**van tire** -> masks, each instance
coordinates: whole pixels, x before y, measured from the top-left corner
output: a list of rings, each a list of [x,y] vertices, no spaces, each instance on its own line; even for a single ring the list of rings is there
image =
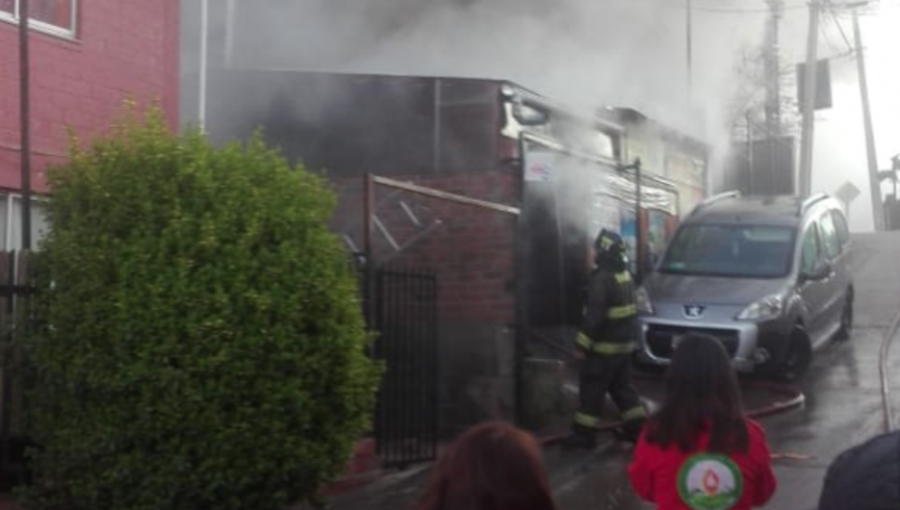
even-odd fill
[[[797,325],[792,332],[787,346],[781,359],[778,364],[778,368],[776,372],[776,377],[779,381],[792,383],[799,381],[807,371],[812,361],[812,346],[808,335],[803,328]]]
[[[664,373],[667,367],[649,362],[641,358],[641,357],[636,350],[632,355],[631,362],[632,367],[635,371],[646,374],[657,375]]]

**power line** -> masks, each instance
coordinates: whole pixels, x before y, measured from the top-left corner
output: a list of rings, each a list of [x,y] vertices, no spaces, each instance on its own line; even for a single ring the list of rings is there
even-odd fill
[[[819,27],[820,33],[827,44],[831,51],[836,52],[840,51],[832,40],[831,35],[824,24]]]
[[[772,11],[768,8],[743,8],[711,7],[697,6],[692,9],[699,12],[717,13],[720,14],[768,14]],[[795,4],[782,7],[781,11],[789,11],[805,9],[808,7],[804,4]],[[683,6],[678,7],[685,8]]]
[[[843,28],[839,19],[834,11],[830,11],[831,17],[833,21],[837,27],[847,47],[852,53],[853,50],[853,46],[850,42]]]
[[[729,14],[733,15],[752,14],[767,14],[771,13],[771,8],[743,7],[733,7],[708,5],[708,6],[694,4],[691,8],[692,11],[719,14]],[[788,5],[782,7],[781,11],[789,11],[807,9],[806,3],[797,3]],[[667,2],[667,7],[676,8],[680,10],[685,10],[688,8],[685,4]]]
[[[880,7],[892,5],[880,0],[869,0],[865,2],[857,2],[850,0],[837,2],[828,1],[827,5],[830,9],[833,15],[841,15],[848,16],[854,11],[860,16],[870,16],[877,15]],[[895,7],[900,4],[894,4]]]

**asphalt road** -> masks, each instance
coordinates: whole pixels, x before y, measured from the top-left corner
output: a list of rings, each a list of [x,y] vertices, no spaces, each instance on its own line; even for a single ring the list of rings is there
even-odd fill
[[[809,372],[798,385],[807,397],[804,407],[759,420],[766,429],[773,454],[796,454],[799,459],[774,461],[779,486],[773,500],[764,508],[782,510],[809,510],[816,507],[823,478],[828,465],[840,452],[884,430],[878,364],[881,341],[900,305],[900,273],[897,262],[900,252],[900,234],[855,236],[856,320],[854,332],[849,340],[830,344],[817,352]],[[632,451],[606,438],[596,451],[581,453],[564,452],[554,446],[545,448],[545,462],[560,510],[628,510],[654,508],[635,496],[624,472]],[[398,510],[409,508],[427,476],[427,466],[385,479],[360,491],[334,499],[332,508],[339,510],[387,509]],[[890,357],[892,385],[900,396],[900,339]],[[652,395],[659,392],[652,382],[642,383],[646,392]],[[747,401],[757,402],[761,397],[747,392]],[[896,407],[900,409],[900,397],[895,397]]]

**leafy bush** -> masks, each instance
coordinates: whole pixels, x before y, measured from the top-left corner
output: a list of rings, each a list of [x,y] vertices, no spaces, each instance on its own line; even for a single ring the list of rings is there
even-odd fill
[[[74,143],[69,163],[51,171],[50,232],[41,246],[37,316],[47,327],[30,342],[28,353],[36,371],[29,424],[40,447],[34,456],[35,483],[25,494],[32,507],[80,510],[278,509],[314,494],[322,482],[340,473],[355,442],[368,426],[379,370],[365,355],[367,338],[358,299],[355,275],[342,248],[325,226],[336,200],[321,178],[289,165],[257,138],[246,144],[214,149],[199,132],[172,135],[156,109],[142,116],[130,110],[124,121],[85,149]]]

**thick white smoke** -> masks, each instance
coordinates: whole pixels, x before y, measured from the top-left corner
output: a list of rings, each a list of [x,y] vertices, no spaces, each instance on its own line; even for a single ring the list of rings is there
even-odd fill
[[[380,0],[269,0],[240,4],[234,60],[244,66],[394,74],[456,76],[507,79],[574,107],[590,109],[603,105],[629,106],[722,148],[727,146],[729,105],[736,87],[735,56],[742,44],[761,40],[764,11],[741,14],[712,12],[704,7],[746,5],[751,0],[718,2],[694,0],[694,63],[692,105],[688,103],[686,52],[686,3],[672,0]]]

